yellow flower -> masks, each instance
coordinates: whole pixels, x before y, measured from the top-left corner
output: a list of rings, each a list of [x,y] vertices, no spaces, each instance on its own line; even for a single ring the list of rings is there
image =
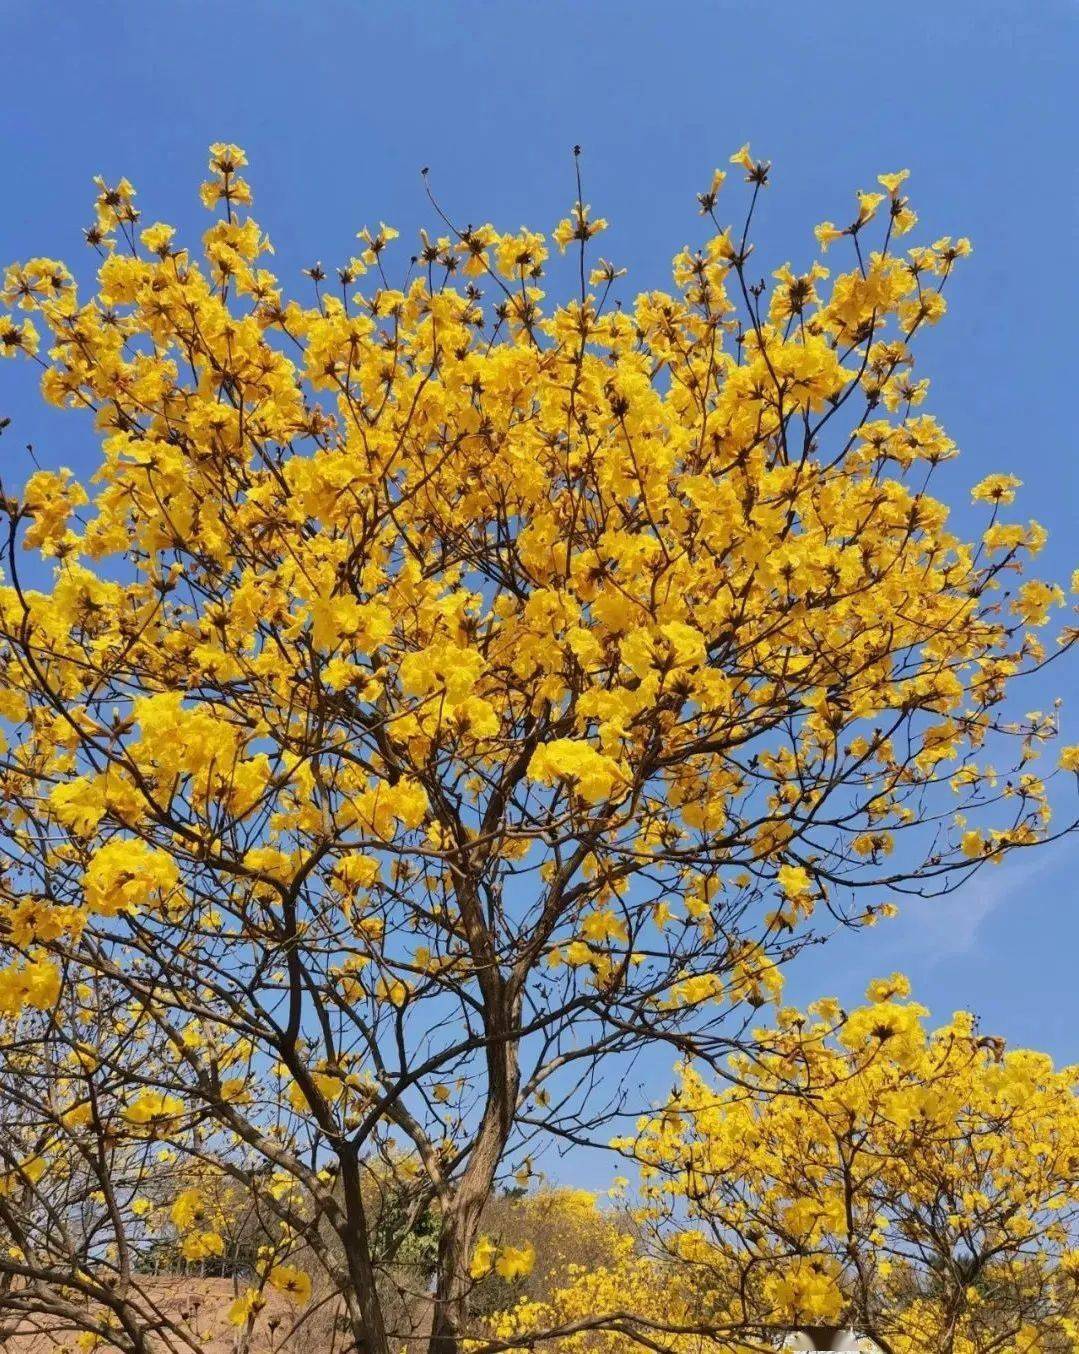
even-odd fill
[[[492,1271],[499,1248],[488,1236],[480,1236],[474,1248],[470,1263],[470,1274],[472,1278],[479,1279]]]
[[[590,743],[566,738],[555,740],[536,749],[529,762],[528,776],[550,786],[561,780],[569,782],[587,803],[597,804],[609,799],[624,788],[626,778],[624,773],[613,759],[598,752]]]
[[[530,1242],[523,1247],[505,1246],[501,1248],[495,1263],[495,1268],[500,1277],[511,1281],[526,1277],[532,1272],[535,1261],[535,1250]]]
[[[985,854],[986,842],[979,831],[972,829],[963,834],[961,848],[964,855],[970,858],[979,858]]]
[[[172,857],[140,840],[114,838],[95,852],[83,877],[83,885],[87,906],[92,911],[109,917],[144,907],[159,907],[167,903],[180,878],[178,868]]]
[[[291,1265],[283,1264],[272,1267],[267,1277],[271,1286],[288,1296],[290,1300],[299,1305],[304,1305],[310,1300],[312,1289],[312,1280],[307,1272]]]
[[[166,1128],[184,1113],[185,1107],[183,1101],[177,1097],[161,1091],[146,1090],[123,1109],[123,1117],[133,1125],[157,1128]]]
[[[181,1246],[181,1253],[186,1260],[193,1261],[199,1261],[224,1253],[224,1239],[216,1232],[210,1231],[192,1233],[184,1237]]]
[[[12,356],[18,351],[30,356],[36,354],[39,344],[39,335],[37,330],[29,319],[17,323],[10,317],[0,316],[0,356]]]
[[[746,170],[747,174],[751,172],[754,168],[754,162],[750,154],[750,144],[747,142],[730,157],[730,163],[740,166]]]
[[[186,1231],[194,1224],[204,1219],[207,1214],[206,1204],[200,1191],[196,1188],[189,1188],[182,1191],[173,1202],[170,1211],[170,1217],[174,1225],[181,1231]]]
[[[866,994],[868,999],[873,1002],[883,1002],[892,1000],[897,997],[904,998],[910,996],[911,986],[906,976],[900,973],[893,973],[890,978],[873,980],[868,986]]]
[[[999,504],[1009,504],[1015,501],[1015,489],[1021,486],[1022,481],[1011,474],[991,474],[979,482],[971,491],[972,501],[981,501]]]
[[[167,254],[172,239],[175,234],[175,228],[164,223],[158,222],[140,232],[140,239],[142,243],[150,252],[162,255]]]
[[[843,237],[846,232],[835,227],[831,221],[821,223],[814,227],[814,233],[823,252],[827,250],[830,245]]]
[[[800,897],[809,891],[813,885],[806,870],[802,866],[784,864],[777,873],[777,880],[787,897],[792,898]]]
[[[877,193],[859,192],[857,196],[859,207],[859,212],[857,220],[859,226],[866,224],[874,217],[881,203],[884,199],[884,195]]]
[[[895,173],[878,175],[878,181],[891,195],[895,196],[904,182],[910,177],[910,171],[905,169]]]
[[[265,1301],[261,1294],[255,1289],[248,1287],[230,1306],[227,1313],[227,1318],[230,1323],[236,1326],[244,1326],[265,1306]]]
[[[55,963],[47,959],[38,959],[22,963],[17,962],[0,969],[0,1016],[15,1017],[26,1007],[42,1011],[51,1010],[59,997],[61,983],[60,970]]]
[[[597,943],[604,943],[611,940],[625,943],[629,938],[623,918],[610,911],[602,911],[587,915],[582,921],[580,930],[582,935],[586,940]]]

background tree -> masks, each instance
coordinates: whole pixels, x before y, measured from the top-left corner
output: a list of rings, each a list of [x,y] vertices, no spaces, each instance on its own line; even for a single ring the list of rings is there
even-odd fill
[[[731,1085],[715,1088],[686,1067],[669,1102],[624,1145],[642,1165],[646,1217],[663,1274],[685,1270],[681,1286],[702,1292],[697,1316],[714,1310],[719,1326],[742,1327],[764,1344],[770,1332],[814,1322],[851,1327],[871,1337],[885,1354],[957,1354],[1072,1349],[1079,1315],[1079,1107],[1076,1068],[1054,1069],[1048,1057],[980,1035],[971,1016],[962,1012],[929,1034],[925,1009],[909,1001],[907,980],[898,974],[869,988],[870,1004],[847,1015],[832,998],[815,1004],[807,1015],[786,1008],[754,1057],[735,1054]]]
[[[638,1250],[638,1228],[626,1210],[610,1206],[607,1197],[579,1188],[541,1186],[533,1192],[510,1193],[489,1203],[482,1217],[483,1246],[479,1248],[472,1269],[480,1279],[469,1303],[473,1315],[487,1315],[515,1305],[548,1304],[554,1293],[564,1287],[567,1274],[583,1275],[616,1268]],[[514,1275],[514,1266],[503,1263],[500,1272],[496,1262],[506,1256],[524,1258],[528,1274]],[[485,1256],[493,1262],[487,1269]]]
[[[385,274],[395,231],[371,229],[333,281],[315,265],[308,304],[289,299],[264,265],[270,242],[251,218],[241,150],[215,144],[202,200],[216,214],[197,259],[162,222],[142,227],[131,183],[101,183],[88,241],[101,257],[95,291],[84,299],[63,264],[39,257],[7,270],[0,348],[37,358],[45,400],[90,415],[102,449],[92,500],[67,471],[41,471],[4,499],[10,525],[0,623],[7,743],[0,776],[0,989],[6,1086],[32,1057],[72,1081],[76,1119],[49,1094],[26,1104],[26,1155],[8,1166],[16,1180],[66,1178],[66,1159],[143,1158],[151,1144],[184,1168],[224,1171],[275,1231],[235,1319],[249,1333],[268,1283],[305,1309],[313,1288],[339,1295],[352,1348],[386,1354],[393,1341],[380,1293],[412,1221],[437,1215],[439,1233],[420,1335],[434,1354],[457,1352],[467,1327],[482,1212],[495,1187],[547,1141],[606,1141],[613,1116],[633,1109],[631,1059],[656,1045],[715,1066],[745,1044],[754,1008],[780,994],[782,964],[833,926],[874,922],[901,892],[947,890],[980,866],[1049,836],[1046,786],[1030,766],[1055,718],[1002,712],[1010,684],[1051,656],[1040,636],[1061,589],[1017,575],[1045,538],[1039,525],[1000,521],[1017,481],[994,474],[973,491],[990,519],[977,541],[956,538],[926,480],[956,449],[923,404],[911,344],[945,312],[943,289],[966,240],[897,249],[916,221],[897,173],[860,197],[850,226],[816,233],[851,250],[850,272],[779,270],[770,293],[751,273],[750,224],[770,167],[739,150],[752,201],[740,232],[718,226],[719,172],[700,200],[710,238],[674,259],[675,294],[645,293],[626,310],[610,302],[620,270],[588,253],[603,225],[579,199],[552,239],[573,260],[575,298],[543,311],[544,236],[455,226],[421,241],[397,288]],[[131,1249],[140,1227],[135,1182],[89,1198],[88,1243],[47,1206],[6,1204],[0,1267],[30,1303],[85,1302],[91,1331],[105,1303],[124,1350],[177,1338],[147,1321]],[[19,543],[56,564],[45,591],[20,575]],[[388,1239],[369,1203],[390,1174],[399,1226]]]

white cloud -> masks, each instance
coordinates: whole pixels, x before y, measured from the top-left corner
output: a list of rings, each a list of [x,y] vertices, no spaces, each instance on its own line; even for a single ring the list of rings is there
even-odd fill
[[[1062,865],[1062,857],[1070,854],[1075,844],[1073,840],[1069,845],[1024,851],[1008,859],[1001,866],[985,865],[953,893],[934,898],[900,900],[901,913],[894,940],[906,951],[922,954],[934,962],[968,954],[975,950],[985,921],[1003,905],[1023,905],[1028,902],[1031,887],[1037,879]]]

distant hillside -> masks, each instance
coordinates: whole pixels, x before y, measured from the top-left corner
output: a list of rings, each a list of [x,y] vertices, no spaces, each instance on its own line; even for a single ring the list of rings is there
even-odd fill
[[[164,1276],[153,1280],[141,1279],[147,1291],[152,1292],[163,1313],[189,1329],[193,1345],[203,1354],[231,1354],[235,1347],[237,1332],[226,1317],[238,1290],[230,1279]],[[313,1345],[304,1337],[286,1343],[283,1337],[291,1324],[292,1312],[284,1298],[270,1291],[267,1295],[267,1307],[258,1325],[251,1346],[251,1354],[266,1354],[286,1350],[299,1354],[316,1354]],[[65,1333],[59,1322],[47,1328],[24,1321],[18,1332],[0,1343],[4,1354],[80,1354],[75,1333]],[[97,1354],[106,1354],[113,1346],[100,1348]],[[330,1354],[327,1343],[318,1354]],[[7,1325],[0,1312],[0,1327]]]

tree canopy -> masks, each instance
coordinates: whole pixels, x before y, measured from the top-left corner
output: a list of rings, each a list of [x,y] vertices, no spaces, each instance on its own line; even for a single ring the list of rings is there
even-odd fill
[[[196,250],[164,223],[143,224],[131,183],[98,183],[90,291],[59,261],[35,257],[6,271],[0,350],[36,361],[46,402],[83,414],[102,448],[91,484],[47,468],[2,495],[9,529],[0,602],[0,1012],[6,1133],[0,1144],[0,1278],[11,1302],[53,1313],[126,1351],[192,1348],[185,1331],[161,1318],[140,1280],[152,1185],[167,1165],[181,1192],[166,1202],[191,1257],[225,1252],[216,1198],[236,1190],[263,1237],[234,1319],[248,1337],[269,1284],[303,1311],[335,1301],[355,1350],[383,1354],[398,1346],[385,1284],[414,1285],[427,1314],[409,1340],[455,1354],[470,1328],[469,1295],[487,1267],[523,1274],[531,1263],[480,1232],[484,1206],[513,1174],[527,1181],[543,1145],[605,1142],[635,1104],[628,1067],[648,1047],[717,1075],[754,1046],[755,1010],[781,997],[783,964],[838,926],[863,927],[891,913],[904,893],[945,892],[976,870],[1054,835],[1039,753],[1057,729],[1053,711],[1013,715],[1009,692],[1075,638],[1046,632],[1063,591],[1023,572],[1046,532],[1007,514],[1019,481],[994,473],[972,491],[986,518],[972,540],[956,535],[928,480],[957,450],[931,412],[914,361],[919,334],[944,316],[946,281],[971,247],[964,238],[901,246],[917,223],[899,172],[858,198],[848,227],[818,226],[819,247],[848,250],[846,266],[756,279],[750,229],[771,169],[744,147],[732,159],[747,181],[741,228],[720,225],[724,172],[699,197],[706,239],[674,257],[674,288],[618,302],[622,270],[592,253],[605,224],[579,199],[551,235],[458,226],[431,195],[438,225],[405,260],[389,226],[361,230],[356,254],[331,275],[316,264],[298,301],[267,268],[270,240],[252,218],[242,151],[215,144],[201,198],[214,217]],[[567,298],[549,305],[541,288],[551,244],[572,262]],[[436,1229],[427,1270],[399,1263],[422,1219]],[[53,567],[52,583],[31,587],[19,546]]]

